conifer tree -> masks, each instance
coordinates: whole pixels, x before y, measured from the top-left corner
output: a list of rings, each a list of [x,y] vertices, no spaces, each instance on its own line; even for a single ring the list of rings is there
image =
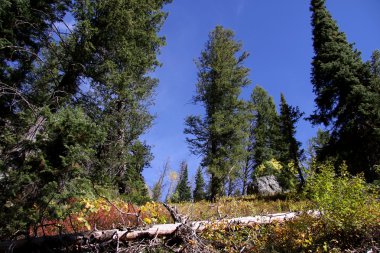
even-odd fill
[[[263,163],[272,159],[279,159],[280,154],[278,149],[280,134],[279,123],[279,119],[273,99],[261,86],[255,86],[252,92],[250,102],[251,106],[252,120],[251,124],[252,128],[251,139],[253,143],[252,153],[253,155],[251,156],[254,161],[253,166],[255,168]]]
[[[337,24],[332,18],[325,5],[325,0],[311,0],[313,36],[313,43],[315,54],[312,64],[312,84],[316,95],[315,102],[318,108],[310,117],[313,124],[323,124],[331,128],[329,143],[320,151],[319,159],[325,159],[333,156],[338,163],[346,161],[349,171],[354,174],[364,172],[367,180],[372,181],[374,177],[374,168],[379,162],[378,150],[379,136],[376,132],[379,125],[378,117],[375,112],[370,110],[368,104],[375,103],[380,90],[371,88],[374,78],[369,66],[363,62],[358,51],[348,42],[344,33],[339,31]]]
[[[296,132],[296,124],[303,115],[300,111],[298,107],[293,107],[288,104],[287,103],[283,94],[281,94],[280,111],[279,121],[281,137],[279,147],[280,155],[279,159],[285,167],[291,162],[297,170],[298,174],[302,186],[305,182],[300,166],[300,161],[304,152],[301,148],[301,142],[297,141],[295,136]]]
[[[167,14],[161,8],[171,0],[145,1],[133,1],[123,0],[69,1],[65,0],[39,1],[6,1],[0,5],[0,149],[0,231],[3,235],[15,230],[27,230],[48,216],[54,219],[62,219],[58,215],[69,211],[59,210],[60,206],[51,204],[59,202],[61,206],[84,192],[91,192],[92,184],[103,184],[110,183],[112,187],[125,188],[119,192],[124,194],[147,195],[141,172],[151,159],[150,147],[138,139],[149,127],[152,120],[147,108],[151,103],[151,95],[158,82],[147,75],[158,66],[157,54],[165,39],[157,35]],[[18,217],[21,223],[12,225],[4,224],[13,217]],[[73,17],[74,28],[67,25],[64,17]],[[33,215],[24,210],[34,210]]]
[[[369,68],[371,76],[369,84],[363,92],[363,99],[358,108],[359,112],[363,115],[366,127],[361,130],[365,130],[361,133],[363,150],[361,150],[364,156],[365,153],[366,157],[362,157],[365,166],[368,181],[380,180],[380,173],[378,169],[380,165],[380,145],[379,146],[380,140],[380,50],[375,50],[372,55],[370,61],[366,63]]]
[[[191,189],[190,184],[188,178],[188,167],[187,162],[183,161],[182,161],[180,165],[179,181],[178,182],[175,192],[176,199],[173,201],[178,202],[183,202],[190,201],[191,199]]]
[[[205,187],[206,185],[203,177],[202,168],[200,167],[198,167],[195,177],[195,187],[193,193],[193,197],[194,201],[200,201],[205,199],[206,198]]]
[[[107,49],[104,53],[113,57],[101,63],[100,68],[107,69],[108,75],[100,75],[92,82],[94,90],[92,97],[93,101],[101,100],[98,106],[101,110],[101,123],[107,131],[107,139],[99,149],[98,153],[101,158],[96,172],[103,174],[102,179],[108,177],[112,184],[117,185],[120,194],[124,194],[134,198],[147,197],[147,191],[142,174],[143,169],[148,166],[152,158],[149,146],[138,138],[148,130],[152,123],[153,117],[148,111],[148,106],[152,104],[152,95],[158,83],[157,79],[151,78],[148,74],[160,65],[156,57],[160,48],[164,43],[164,38],[156,35],[167,15],[160,9],[169,1],[165,0],[156,1],[152,4],[148,1],[139,1],[114,0],[110,1],[101,1],[93,5],[90,3],[85,9],[94,8],[103,15],[89,24],[100,31],[92,35],[97,39],[103,42]],[[88,12],[82,15],[88,16]]]
[[[202,166],[207,168],[211,176],[211,199],[215,199],[218,195],[224,195],[224,191],[223,187],[228,173],[231,169],[238,169],[237,163],[241,160],[244,149],[242,142],[244,135],[243,127],[241,126],[244,121],[241,111],[243,104],[239,97],[242,87],[246,86],[249,82],[247,77],[249,70],[242,65],[243,61],[248,57],[248,53],[244,52],[239,56],[235,56],[240,52],[242,45],[234,40],[234,33],[218,25],[210,34],[205,48],[197,62],[198,72],[197,94],[194,98],[194,102],[202,104],[205,109],[205,117],[195,116],[191,116],[186,119],[186,124],[185,133],[192,136],[186,138],[192,152],[197,155],[202,155]]]
[[[313,163],[318,159],[316,158],[320,155],[321,149],[322,151],[327,144],[328,144],[330,136],[328,131],[324,131],[320,129],[319,128],[315,136],[309,139],[307,145],[308,145],[307,152],[308,158],[309,156],[308,162],[309,168],[311,168]]]

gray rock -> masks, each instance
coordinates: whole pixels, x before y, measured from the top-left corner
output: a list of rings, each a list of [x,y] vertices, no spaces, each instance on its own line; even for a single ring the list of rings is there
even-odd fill
[[[282,193],[283,190],[275,176],[271,175],[268,176],[258,177],[255,181],[253,186],[256,193],[262,196],[270,196]]]

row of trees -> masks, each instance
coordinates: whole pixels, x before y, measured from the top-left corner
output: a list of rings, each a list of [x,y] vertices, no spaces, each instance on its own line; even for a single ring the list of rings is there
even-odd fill
[[[181,202],[195,200],[193,201],[198,201],[206,199],[206,183],[204,179],[203,174],[201,167],[198,168],[196,172],[194,189],[193,192],[188,176],[188,166],[186,162],[181,162],[178,180],[175,189],[174,193],[167,196],[167,201],[176,202]]]
[[[285,188],[294,187],[296,174],[301,187],[305,181],[300,162],[303,157],[303,151],[295,137],[295,125],[303,115],[299,108],[288,105],[283,94],[281,94],[280,114],[278,116],[273,100],[262,87],[255,86],[249,101],[243,101],[239,97],[242,88],[250,83],[248,76],[249,70],[242,64],[248,56],[248,52],[241,52],[242,44],[234,40],[233,32],[218,25],[209,35],[209,39],[197,62],[198,78],[194,102],[202,105],[205,110],[204,116],[189,116],[186,120],[185,132],[191,152],[202,157],[202,166],[206,168],[210,178],[210,198],[233,193],[237,180],[242,181],[241,193],[246,194],[248,185],[256,176],[274,173],[279,170],[274,168],[281,167],[277,175]],[[371,182],[379,178],[380,152],[380,52],[374,51],[371,61],[363,62],[358,51],[348,43],[344,34],[339,29],[326,8],[324,0],[312,0],[311,5],[314,49],[315,53],[312,64],[312,82],[315,95],[316,110],[307,119],[315,125],[323,124],[327,130],[318,134],[319,138],[314,140],[314,151],[317,161],[332,161],[338,165],[345,161],[352,174],[364,173],[367,181]]]
[[[187,202],[192,200],[197,201],[206,199],[207,193],[206,183],[203,174],[201,166],[197,169],[195,177],[195,186],[193,191],[189,180],[188,169],[188,165],[186,161],[182,161],[178,172],[171,170],[169,160],[167,160],[164,166],[159,178],[152,188],[152,193],[151,193],[153,201],[161,201],[163,197],[163,190],[167,188],[167,193],[165,198],[165,202]],[[168,177],[169,184],[166,188],[166,185],[164,181],[166,176]]]
[[[94,193],[94,188],[101,186],[137,201],[149,198],[141,172],[152,159],[150,147],[138,138],[151,126],[153,118],[147,110],[152,101],[152,95],[158,81],[150,77],[149,73],[159,66],[157,55],[165,41],[158,34],[167,15],[161,9],[171,0],[139,1],[117,0],[75,1],[64,0],[38,1],[6,1],[0,4],[0,220],[0,235],[6,235],[9,231],[24,230],[41,223],[45,217],[58,220],[72,211],[72,200],[83,195]]]
[[[239,55],[242,45],[234,40],[233,32],[218,25],[210,34],[206,47],[197,62],[198,70],[197,94],[194,98],[194,102],[202,104],[206,112],[203,118],[199,116],[189,116],[186,120],[185,133],[191,135],[187,140],[191,150],[194,154],[203,156],[202,166],[207,168],[210,177],[210,198],[213,199],[219,195],[232,195],[236,190],[236,183],[241,180],[241,194],[246,194],[249,183],[257,176],[257,167],[271,161],[277,161],[281,162],[283,178],[289,178],[283,182],[285,187],[290,187],[285,183],[290,181],[290,177],[294,177],[293,169],[297,170],[302,184],[304,180],[300,167],[300,160],[302,156],[301,144],[295,139],[295,125],[302,115],[299,109],[291,106],[287,103],[283,94],[281,96],[280,115],[278,115],[273,99],[261,86],[256,86],[253,90],[249,101],[244,101],[239,98],[241,88],[251,83],[248,78],[249,70],[243,66],[244,60],[248,57],[248,53],[244,52]],[[260,175],[271,173],[268,165]]]

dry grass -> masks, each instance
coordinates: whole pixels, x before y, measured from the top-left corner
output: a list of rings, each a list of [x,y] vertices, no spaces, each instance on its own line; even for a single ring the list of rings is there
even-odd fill
[[[288,200],[285,198],[273,198],[259,199],[254,196],[247,196],[243,197],[224,197],[215,202],[202,201],[194,203],[189,202],[173,204],[173,205],[177,206],[179,213],[189,216],[190,220],[205,220],[225,218],[230,218],[274,213],[305,210],[309,203],[303,200]]]

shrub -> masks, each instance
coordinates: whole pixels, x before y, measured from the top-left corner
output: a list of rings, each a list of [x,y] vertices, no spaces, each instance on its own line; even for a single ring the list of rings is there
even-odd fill
[[[319,171],[311,174],[307,181],[305,192],[314,204],[313,208],[317,208],[321,212],[323,221],[329,229],[344,231],[349,232],[349,231],[360,230],[366,227],[376,224],[379,214],[380,206],[375,194],[370,187],[365,181],[362,175],[354,176],[350,176],[347,172],[347,167],[343,164],[340,168],[340,176],[336,175],[334,167],[330,164],[320,165],[315,171]]]
[[[255,177],[260,177],[265,176],[274,175],[284,190],[289,190],[291,191],[296,189],[297,183],[297,170],[293,162],[290,163],[286,165],[283,164],[277,160],[273,158],[270,160],[266,161],[261,164],[256,168],[254,173]]]

